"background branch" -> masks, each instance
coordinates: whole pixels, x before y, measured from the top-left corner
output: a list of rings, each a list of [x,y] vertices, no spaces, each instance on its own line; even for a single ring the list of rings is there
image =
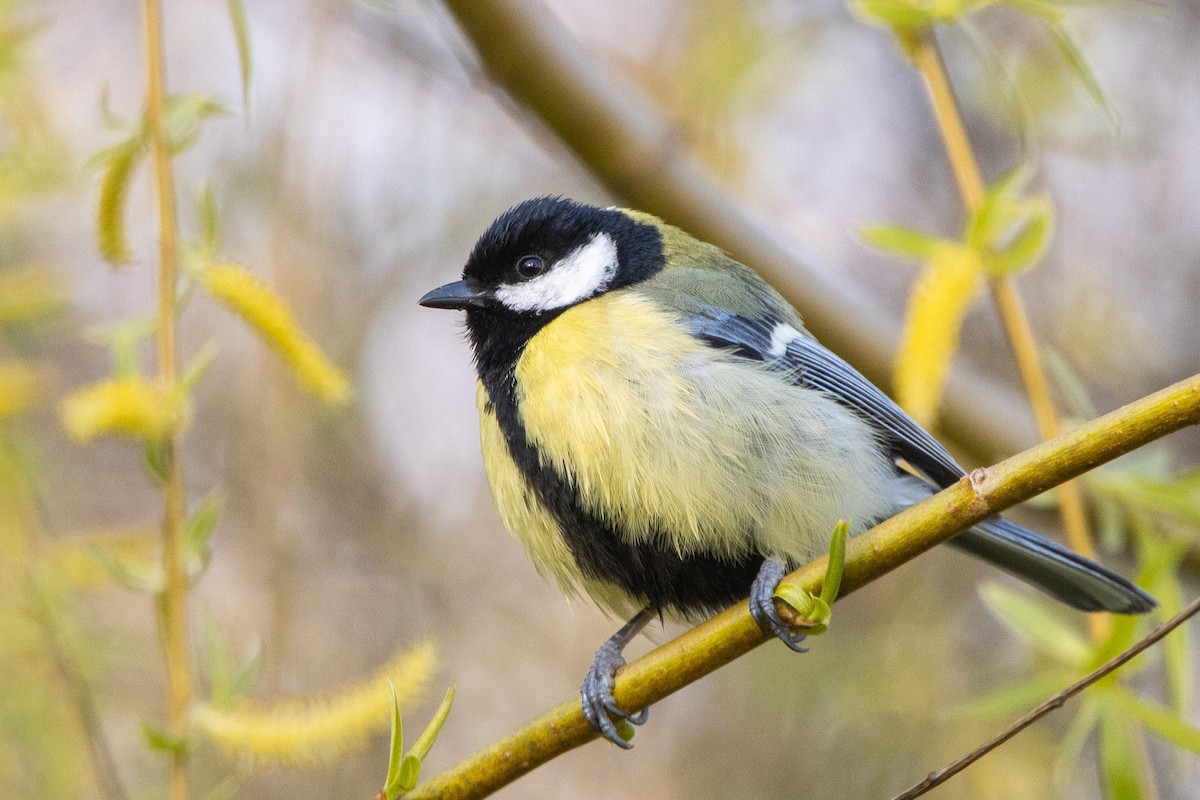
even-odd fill
[[[841,595],[856,590],[971,525],[1184,426],[1200,424],[1200,375],[1196,375],[988,468],[979,469],[932,498],[888,520],[849,542]],[[630,663],[617,677],[615,696],[622,709],[635,710],[646,707],[733,660],[770,638],[757,626],[743,602]],[[465,800],[486,796],[551,759],[597,737],[582,715],[578,699],[568,700],[516,732],[482,750],[404,796],[409,799]],[[827,561],[822,557],[785,578],[812,593],[819,592]]]
[[[929,774],[926,778],[893,799],[895,800],[913,800],[948,780],[1040,719],[1060,707],[1068,700],[1113,672],[1155,644],[1200,611],[1200,598],[1196,598],[1176,614],[1156,627],[1141,640],[1074,683],[1055,694],[1014,722],[1002,732],[945,767]]]
[[[888,385],[900,324],[856,294],[813,266],[818,260],[745,216],[685,153],[672,126],[636,90],[612,70],[602,68],[579,45],[549,9],[534,0],[447,0],[446,4],[473,45],[487,71],[506,92],[537,115],[608,188],[631,205],[657,215],[722,248],[754,268],[794,303],[815,335],[880,385]],[[942,430],[956,442],[989,460],[1020,449],[1034,439],[1029,421],[1019,411],[1024,405],[1009,391],[981,375],[958,368],[946,386],[941,415]]]

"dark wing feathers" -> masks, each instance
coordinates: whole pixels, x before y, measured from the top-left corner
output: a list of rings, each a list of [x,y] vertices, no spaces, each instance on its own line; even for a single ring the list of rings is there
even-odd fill
[[[782,353],[772,354],[772,340],[778,324],[791,324],[768,314],[753,320],[712,306],[705,306],[701,312],[688,315],[684,322],[693,334],[715,347],[729,348],[740,356],[767,363],[791,374],[798,385],[825,391],[840,403],[853,410],[880,432],[893,457],[904,459],[941,486],[947,486],[965,474],[946,449],[879,389],[847,363],[804,333],[793,338]]]

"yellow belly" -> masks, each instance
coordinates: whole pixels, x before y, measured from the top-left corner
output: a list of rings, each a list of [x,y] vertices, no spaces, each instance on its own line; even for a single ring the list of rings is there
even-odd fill
[[[803,562],[823,552],[837,520],[849,517],[856,532],[891,510],[886,488],[890,468],[865,423],[821,393],[792,385],[782,373],[709,347],[693,339],[668,312],[627,289],[609,293],[566,311],[530,339],[516,366],[518,409],[529,441],[540,453],[543,467],[555,469],[576,485],[582,505],[632,542],[650,541],[684,555],[702,552],[720,557],[752,552]],[[529,550],[536,564],[566,586],[579,582],[579,574],[554,520],[527,488],[508,454],[499,426],[486,409],[480,389],[483,445],[492,490],[505,522]]]

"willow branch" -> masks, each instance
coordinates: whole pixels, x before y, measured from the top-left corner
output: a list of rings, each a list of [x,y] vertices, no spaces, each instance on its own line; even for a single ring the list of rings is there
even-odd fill
[[[974,211],[984,201],[986,187],[932,28],[925,28],[898,34],[914,65],[924,79],[952,169],[964,205],[968,212]],[[994,304],[1007,336],[1033,411],[1041,439],[1048,439],[1060,434],[1062,427],[1054,405],[1031,325],[1013,279],[1005,276],[991,278],[990,285]],[[1058,488],[1060,511],[1068,542],[1075,551],[1094,560],[1096,551],[1088,526],[1082,495],[1076,483],[1068,482]],[[1093,638],[1102,639],[1107,627],[1104,615],[1095,615],[1090,621]]]
[[[1200,596],[1192,601],[1179,612],[1156,627],[1141,640],[1079,680],[1055,694],[1014,722],[999,734],[943,768],[931,773],[924,779],[893,799],[896,800],[913,800],[948,780],[1043,717],[1062,706],[1065,702],[1108,675],[1155,644],[1200,611]]]
[[[175,310],[178,275],[179,238],[171,157],[167,140],[164,106],[166,89],[161,7],[158,0],[143,0],[147,70],[146,118],[153,161],[153,179],[159,219],[158,320],[156,332],[156,350],[159,380],[170,386],[176,382],[176,363]],[[187,581],[183,560],[184,489],[182,471],[177,452],[177,437],[172,436],[163,445],[165,476],[162,556],[165,586],[158,598],[159,629],[167,668],[168,688],[168,726],[172,737],[181,742],[186,738],[192,693],[187,627]],[[172,755],[168,795],[173,800],[184,800],[187,795],[187,750],[179,746]]]
[[[978,469],[934,497],[882,523],[848,543],[841,595],[857,590],[971,525],[1184,426],[1200,424],[1200,378],[1199,374],[986,469]],[[622,709],[637,710],[652,704],[744,654],[769,639],[750,616],[747,604],[739,604],[630,663],[618,676],[614,695]],[[408,793],[405,799],[434,798],[461,800],[484,797],[553,758],[597,737],[581,713],[579,701],[575,697]],[[816,595],[826,568],[826,558],[820,558],[785,578]]]
[[[818,260],[747,217],[683,150],[674,126],[662,117],[634,87],[586,53],[548,9],[536,0],[445,0],[448,7],[477,52],[486,71],[514,99],[538,116],[605,186],[630,205],[655,214],[720,247],[756,269],[797,306],[810,329],[829,347],[844,356],[876,383],[888,385],[900,325],[863,298],[827,276],[835,271],[815,268]],[[1019,450],[1033,439],[1027,421],[1017,411],[1023,405],[994,381],[959,369],[948,383],[942,409],[943,430],[956,442],[989,459]]]

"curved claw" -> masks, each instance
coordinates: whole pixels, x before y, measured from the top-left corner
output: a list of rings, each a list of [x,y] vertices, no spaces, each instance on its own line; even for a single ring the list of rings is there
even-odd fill
[[[610,640],[598,650],[580,688],[583,713],[593,728],[607,740],[624,749],[631,749],[633,745],[620,736],[614,720],[623,720],[635,725],[641,725],[648,719],[649,709],[645,708],[635,714],[627,713],[618,707],[613,695],[615,671],[626,663],[620,652],[620,647]]]
[[[807,648],[801,647],[800,643],[806,638],[806,634],[797,632],[782,620],[775,608],[773,597],[775,589],[786,572],[784,565],[777,560],[767,559],[763,563],[752,585],[750,597],[750,611],[752,616],[762,629],[771,633],[793,651],[801,653],[807,652]]]

